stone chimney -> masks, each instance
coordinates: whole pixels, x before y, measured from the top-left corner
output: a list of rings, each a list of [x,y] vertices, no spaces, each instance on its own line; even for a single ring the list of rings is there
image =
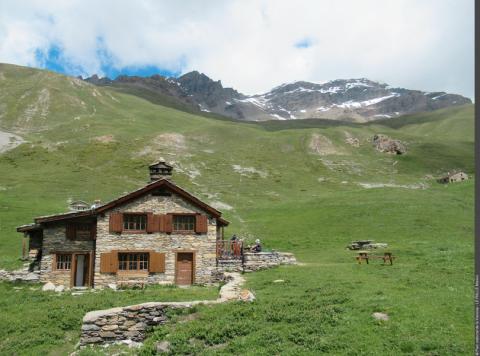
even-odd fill
[[[150,165],[149,166],[150,178],[150,182],[153,182],[162,179],[171,179],[173,167],[165,163],[166,162],[162,159],[157,162]]]

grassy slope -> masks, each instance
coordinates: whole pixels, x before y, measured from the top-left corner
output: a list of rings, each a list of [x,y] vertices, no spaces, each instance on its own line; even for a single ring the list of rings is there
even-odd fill
[[[30,142],[0,156],[0,266],[11,268],[19,265],[20,237],[13,229],[17,225],[29,222],[33,216],[63,211],[68,198],[107,200],[142,185],[146,179],[145,165],[160,156],[177,163],[176,182],[208,201],[220,201],[235,207],[224,215],[233,222],[228,231],[259,236],[268,247],[294,252],[305,265],[282,268],[248,275],[249,286],[257,293],[258,301],[252,305],[237,304],[201,309],[197,321],[158,328],[143,351],[148,354],[155,339],[170,339],[176,352],[298,353],[369,354],[380,353],[469,354],[473,348],[472,306],[473,250],[473,182],[443,187],[423,178],[457,168],[473,173],[473,106],[467,106],[361,126],[308,121],[253,124],[208,119],[152,104],[139,98],[92,86],[50,73],[11,66],[0,66],[5,79],[0,81],[0,129],[23,133]],[[388,243],[399,258],[394,267],[382,267],[380,263],[358,266],[344,247],[350,240],[368,238]],[[374,133],[383,133],[408,142],[409,153],[405,156],[389,156],[375,152],[367,141]],[[11,328],[0,331],[7,339],[0,342],[0,352],[8,353],[28,347],[28,340],[17,349],[13,345],[23,333],[34,333],[32,318],[22,313],[7,316],[23,319],[23,329]],[[339,154],[323,156],[310,153],[309,143],[313,133],[329,137]],[[399,188],[363,189],[358,183],[430,184],[426,190]],[[50,95],[47,118],[42,118],[37,96],[46,87]],[[392,318],[388,323],[374,322],[370,316],[373,311],[386,311]],[[361,139],[361,148],[354,148],[344,143],[345,131]],[[231,165],[254,168],[262,173],[238,174]],[[86,298],[77,299],[82,311],[98,307]],[[165,133],[182,135],[185,141],[172,145]],[[7,285],[2,292],[5,309],[12,301],[8,296],[12,287]],[[93,138],[113,134],[115,142],[102,144]],[[44,350],[59,348],[59,343],[48,339],[40,348]],[[28,298],[33,309],[48,306],[36,298]],[[24,112],[36,104],[39,109],[30,119]],[[65,328],[78,336],[77,324]],[[271,282],[278,278],[287,280],[282,286]],[[193,178],[186,175],[197,171],[201,174]],[[74,298],[66,296],[63,300],[68,304]]]

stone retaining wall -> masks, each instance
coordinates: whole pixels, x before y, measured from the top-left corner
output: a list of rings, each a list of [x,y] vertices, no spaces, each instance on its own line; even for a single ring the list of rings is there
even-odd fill
[[[221,260],[218,261],[218,269],[226,271],[245,272],[249,272],[274,267],[280,265],[296,264],[297,262],[293,254],[274,251],[269,252],[260,252],[256,253],[252,252],[248,252],[244,253],[244,260]]]
[[[136,305],[89,312],[84,316],[81,334],[80,345],[101,344],[120,342],[139,342],[144,340],[148,330],[154,326],[163,324],[168,322],[167,311],[173,309],[186,308],[190,308],[195,305],[206,304],[213,304],[222,303],[231,300],[251,300],[251,292],[246,293],[242,293],[241,286],[245,280],[237,273],[225,273],[226,277],[229,281],[221,288],[219,298],[215,300],[209,300],[186,302],[153,302],[140,304]]]
[[[286,253],[273,251],[271,252],[261,252],[255,253],[249,252],[244,254],[244,271],[248,272],[274,267],[280,265],[285,265],[296,264],[297,262],[293,254],[291,253]]]
[[[9,271],[4,270],[0,270],[0,281],[2,280],[6,281],[15,282],[39,282],[40,280],[40,273],[39,271],[35,271],[31,272],[27,270],[23,269],[19,270]]]

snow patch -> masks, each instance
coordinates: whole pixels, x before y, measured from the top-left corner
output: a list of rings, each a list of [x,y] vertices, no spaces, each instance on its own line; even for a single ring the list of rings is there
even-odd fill
[[[346,87],[347,90],[357,87],[373,87],[370,85],[360,81],[356,81],[356,82],[347,83],[345,87]]]
[[[444,96],[448,94],[445,93],[440,95],[439,95],[432,98],[432,100],[436,100],[439,99],[439,98]]]

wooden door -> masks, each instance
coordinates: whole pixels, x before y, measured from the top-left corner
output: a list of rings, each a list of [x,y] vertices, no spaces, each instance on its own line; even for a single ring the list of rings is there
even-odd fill
[[[73,254],[74,262],[73,286],[78,287],[83,287],[89,285],[90,273],[89,274],[90,267],[89,269],[90,264],[89,260],[90,254]]]
[[[194,271],[193,262],[193,253],[181,252],[177,253],[176,270],[176,285],[191,285],[193,282],[193,275]]]

